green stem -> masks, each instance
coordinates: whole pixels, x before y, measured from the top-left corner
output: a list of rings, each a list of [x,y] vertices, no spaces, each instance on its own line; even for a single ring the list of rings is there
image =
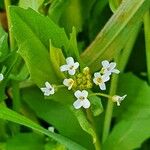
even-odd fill
[[[98,133],[96,131],[95,122],[92,114],[90,109],[88,109],[86,110],[87,116],[87,117],[91,123],[94,131],[95,131],[95,133]],[[101,146],[98,135],[96,134],[96,141],[94,144],[95,150],[101,150]],[[92,97],[92,94],[91,95]]]
[[[132,36],[130,35],[126,45],[124,48],[122,53],[120,54],[118,54],[118,57],[120,57],[119,61],[117,57],[116,63],[118,64],[118,69],[122,72],[123,72],[125,68],[127,63],[132,50],[138,34],[139,30],[141,26],[141,23],[140,23],[136,25],[135,24],[134,32],[132,32]],[[110,99],[107,104],[106,112],[105,114],[104,125],[102,138],[102,142],[104,142],[106,139],[109,133],[110,129],[112,116],[113,110],[113,105],[114,105],[112,101]],[[108,94],[113,95],[115,95],[117,89],[118,75],[117,77],[116,75],[112,77],[111,85],[110,89],[110,93]]]
[[[5,6],[7,17],[8,24],[9,36],[10,46],[11,50],[14,49],[14,42],[15,44],[14,39],[11,28],[11,23],[9,9],[10,4],[11,6],[11,1],[9,0],[4,0]]]
[[[112,115],[113,111],[113,108],[114,102],[110,100],[110,96],[107,104],[105,116],[104,121],[104,125],[102,137],[102,141],[103,143],[106,139],[109,133],[111,122]],[[118,77],[119,76],[113,75],[112,77],[110,91],[110,95],[115,95],[117,87]]]
[[[145,40],[146,52],[147,66],[148,81],[150,85],[150,11],[148,11],[145,13],[144,20],[144,26]]]
[[[57,85],[54,87],[59,88],[64,88],[66,86],[64,85]]]
[[[102,96],[108,98],[110,98],[111,100],[112,96],[102,93],[93,93],[89,95],[89,97],[92,96]]]

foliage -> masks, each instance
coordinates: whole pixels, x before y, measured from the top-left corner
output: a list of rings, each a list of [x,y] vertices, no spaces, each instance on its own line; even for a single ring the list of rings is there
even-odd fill
[[[148,138],[150,138],[150,103],[149,99],[150,95],[150,69],[149,64],[150,44],[150,0],[86,0],[23,0],[15,1],[5,0],[0,2],[0,8],[6,11],[8,22],[8,32],[5,31],[0,24],[0,74],[4,74],[4,78],[0,83],[0,150],[7,150],[71,150],[128,150],[137,149],[146,150],[150,145]],[[94,85],[92,77],[95,71],[99,71],[103,60],[115,61],[117,64],[117,68],[121,71],[121,75],[113,75],[111,80],[107,86],[107,90],[103,93],[99,93],[99,88],[92,86]],[[79,62],[80,66],[73,78],[76,85],[70,91],[62,85],[62,80],[72,77],[60,71],[60,66],[64,65],[67,57],[73,57],[75,62]],[[91,106],[87,109],[82,108],[78,109],[74,107],[76,86],[80,83],[84,83],[85,78],[89,78],[89,83],[85,83],[91,88],[87,89],[89,95],[88,99]],[[49,96],[44,96],[41,90],[46,81],[52,84],[57,92],[53,95]],[[120,107],[115,106],[113,96],[118,94],[121,95],[127,94],[126,99],[122,102]],[[54,132],[50,131],[48,127],[54,127]],[[84,67],[88,67],[91,69],[86,72]],[[80,90],[85,89],[79,85]],[[4,21],[0,19],[2,26]]]

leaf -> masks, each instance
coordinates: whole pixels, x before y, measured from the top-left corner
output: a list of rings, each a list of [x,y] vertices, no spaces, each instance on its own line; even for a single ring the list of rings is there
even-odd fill
[[[94,96],[90,97],[89,99],[91,103],[91,110],[94,116],[98,116],[99,115],[103,112],[103,108],[100,97]]]
[[[112,11],[115,12],[118,7],[122,1],[123,0],[109,0],[109,4]]]
[[[31,8],[35,10],[36,11],[38,11],[39,7],[41,6],[44,1],[45,0],[27,0],[23,1],[25,0],[20,0],[19,2],[19,6],[26,9],[30,7]]]
[[[133,31],[134,33],[134,25],[140,22],[144,14],[147,10],[148,9],[150,4],[150,0],[127,0],[122,2],[122,3],[118,9],[115,13],[110,19],[102,30],[97,36],[96,38],[86,50],[82,53],[81,58],[84,62],[86,64],[91,67],[94,71],[98,69],[99,68],[99,64],[98,62],[106,59],[109,60],[113,58],[115,54],[119,52],[124,46],[128,38],[129,32],[131,35]]]
[[[92,126],[87,119],[86,115],[85,114],[82,110],[75,110],[74,108],[70,107],[71,109],[74,113],[79,122],[79,123],[83,130],[90,134],[92,136],[93,142],[94,144],[97,140],[97,136],[95,131]]]
[[[67,49],[68,49],[68,56],[72,56],[72,57],[77,59],[79,62],[79,53],[77,43],[76,34],[76,30],[74,26],[72,29],[72,33],[70,34],[70,38]]]
[[[17,40],[19,47],[19,52],[24,59],[31,75],[31,77],[35,83],[39,86],[43,86],[46,80],[47,81],[55,83],[58,82],[50,61],[48,52],[46,48],[47,44],[48,37],[51,37],[52,41],[54,40],[53,44],[54,43],[58,43],[55,45],[61,45],[62,47],[61,42],[66,41],[65,40],[65,38],[60,42],[57,42],[58,35],[60,38],[64,36],[63,34],[64,32],[53,24],[49,19],[44,17],[45,16],[41,16],[30,9],[28,10],[24,10],[18,7],[13,7],[10,9],[11,15],[11,19],[13,27],[14,34]],[[38,23],[32,22],[29,21],[31,18],[39,21],[42,23],[36,22]],[[21,33],[27,33],[23,36],[22,37]],[[24,17],[20,16],[20,14],[23,15],[24,13]],[[41,29],[42,26],[45,30]],[[53,28],[53,31],[48,29],[50,29]],[[55,30],[59,30],[56,33]],[[47,27],[44,26],[47,25]],[[45,60],[43,61],[40,60]]]
[[[31,42],[33,46],[32,39],[33,38],[35,38],[38,42],[41,45],[45,46],[45,48],[48,52],[49,46],[49,40],[51,40],[54,46],[58,48],[67,47],[68,39],[64,31],[64,29],[58,27],[51,19],[40,14],[36,12],[31,9],[27,9],[27,10],[14,6],[11,6],[10,9],[10,17],[12,24],[12,28],[15,36],[17,40],[18,44],[22,44],[24,40],[25,42],[29,40],[31,45]],[[27,33],[23,35],[25,36],[22,36],[22,33]],[[43,50],[44,52],[44,49]]]
[[[22,133],[18,134],[8,139],[6,143],[6,149],[9,150],[21,150],[19,149],[24,150],[44,150],[44,138],[41,136],[37,134],[33,133]]]
[[[86,150],[86,149],[72,141],[68,139],[67,138],[55,133],[53,133],[45,129],[39,125],[35,123],[23,116],[17,113],[16,112],[9,109],[2,105],[0,105],[0,118],[6,120],[10,121],[23,125],[32,129],[39,132],[40,133],[47,135],[49,137],[50,137],[55,140],[62,144],[63,144],[71,150],[77,149],[80,150]]]
[[[150,88],[147,84],[147,83],[143,81],[131,74],[125,74],[120,80],[118,89],[119,89],[118,93],[123,94],[125,91],[127,94],[127,98],[122,102],[121,107],[116,109],[115,116],[118,120],[118,122],[114,127],[108,138],[104,144],[103,147],[104,150],[120,150],[120,149],[124,150],[128,150],[135,149],[140,147],[143,141],[150,137],[150,127],[149,129],[150,121],[150,108],[149,110],[150,104],[149,98],[150,96]]]
[[[92,144],[92,140],[90,140],[90,136],[85,132],[83,131],[78,122],[78,121],[71,110],[70,110],[68,106],[60,104],[60,103],[49,100],[44,100],[43,96],[40,93],[37,88],[25,88],[27,89],[23,89],[21,93],[22,93],[22,97],[23,99],[28,105],[36,114],[37,116],[53,126],[58,130],[61,135],[68,137],[72,140],[77,142],[78,143],[79,143],[85,147],[92,149],[93,149]],[[67,120],[65,119],[63,118],[67,118]],[[78,138],[79,137],[81,138]]]
[[[9,52],[8,43],[8,36],[6,32],[5,33],[1,26],[0,25],[0,62],[4,61],[6,58]]]
[[[65,59],[61,49],[57,48],[54,47],[50,41],[50,59],[54,70],[56,74],[60,79],[64,79],[65,77],[65,76],[60,70],[60,66],[64,64],[65,64]]]

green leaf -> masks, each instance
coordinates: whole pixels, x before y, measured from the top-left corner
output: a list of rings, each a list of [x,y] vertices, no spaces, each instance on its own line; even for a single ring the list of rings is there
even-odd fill
[[[119,6],[122,1],[123,0],[109,0],[109,4],[112,11],[115,12],[116,10]]]
[[[57,48],[55,48],[52,44],[50,40],[50,59],[54,70],[57,75],[60,79],[64,79],[65,77],[65,76],[60,70],[60,66],[64,64],[65,64],[65,59],[61,49]]]
[[[39,7],[41,6],[44,1],[45,0],[20,0],[19,2],[19,6],[26,9],[30,7],[31,8],[35,10],[36,11],[38,11]]]
[[[79,62],[79,53],[77,45],[76,34],[76,30],[74,26],[72,29],[72,33],[70,34],[70,38],[67,49],[68,51],[68,56],[72,56],[72,57],[77,59]]]
[[[8,43],[8,36],[6,32],[5,33],[1,26],[0,25],[0,62],[4,61],[7,56],[9,52]]]
[[[78,122],[78,121],[74,115],[74,113],[70,110],[68,106],[50,100],[44,100],[44,98],[42,94],[40,94],[39,90],[36,88],[27,88],[22,90],[22,97],[23,99],[36,114],[38,117],[44,120],[48,123],[52,125],[58,130],[61,135],[68,137],[72,140],[77,142],[78,143],[79,143],[85,147],[92,149],[93,149],[93,145],[89,135],[85,132],[83,131]],[[61,100],[65,99],[61,97],[62,98]],[[67,120],[65,119],[63,118],[67,118]]]
[[[71,150],[76,150],[74,149],[82,150],[86,150],[86,149],[74,142],[68,139],[67,138],[55,133],[53,133],[45,129],[39,125],[33,122],[27,118],[17,113],[16,112],[9,109],[2,105],[0,105],[0,118],[6,120],[10,121],[23,125],[32,129],[39,132],[40,133],[44,134],[61,143],[62,144],[63,144]]]
[[[58,48],[65,47],[67,47],[68,39],[63,29],[57,26],[51,19],[40,14],[36,12],[31,9],[28,9],[26,10],[18,7],[12,6],[10,8],[10,17],[12,24],[13,27],[12,28],[18,44],[27,43],[25,42],[30,41],[30,46],[32,42],[32,46],[33,45],[32,40],[32,38],[35,38],[41,46],[42,44],[47,50],[48,52],[49,46],[49,40],[51,40],[54,46]],[[22,36],[22,33],[27,33],[23,35],[25,36]],[[44,47],[43,50],[44,52]]]
[[[118,92],[123,95],[124,92],[128,93],[127,94],[127,98],[122,102],[121,107],[116,109],[115,114],[116,119],[117,118],[118,122],[114,127],[108,138],[104,144],[103,147],[104,150],[120,150],[120,149],[124,150],[128,150],[135,149],[140,147],[143,141],[144,141],[150,137],[150,130],[149,126],[150,122],[150,108],[149,110],[150,104],[149,98],[150,96],[150,88],[147,84],[147,83],[143,81],[131,74],[124,74],[126,75],[122,76],[119,83]]]
[[[83,130],[90,134],[92,136],[93,142],[94,143],[96,143],[97,139],[97,136],[95,131],[92,126],[87,119],[87,117],[85,113],[81,110],[75,110],[75,109],[71,107],[71,109],[74,113],[79,122],[79,123]]]
[[[8,139],[6,143],[6,149],[9,150],[44,150],[44,140],[43,136],[33,133],[22,133],[18,134]]]
[[[89,99],[91,103],[91,108],[90,108],[94,116],[98,116],[99,115],[103,112],[103,108],[100,97],[96,96],[91,96],[93,97],[89,97]]]
[[[150,0],[127,0],[122,3],[115,13],[110,19],[102,30],[97,36],[96,38],[86,50],[82,53],[81,58],[84,62],[86,64],[91,67],[94,71],[98,69],[99,68],[99,64],[98,62],[106,59],[109,60],[113,58],[115,54],[119,52],[124,46],[128,38],[127,34],[128,35],[133,33],[131,32],[134,32],[134,25],[140,22],[143,16],[148,9],[150,5]]]
[[[50,61],[48,52],[47,47],[48,42],[49,44],[49,38],[51,38],[52,42],[59,47],[65,44],[66,37],[63,35],[65,35],[63,30],[59,29],[57,26],[52,23],[52,21],[45,17],[38,14],[32,10],[31,9],[27,10],[22,9],[18,7],[13,7],[10,9],[11,15],[11,19],[13,27],[14,35],[16,37],[19,47],[19,52],[24,59],[31,75],[31,77],[36,84],[42,87],[46,80],[47,81],[54,83],[58,83],[57,78]],[[29,20],[35,20],[38,22],[32,22]],[[23,37],[21,32],[26,33]],[[58,35],[61,39],[62,36],[62,40],[58,39]],[[24,15],[25,16],[20,16],[20,15]],[[40,28],[42,27],[43,29]],[[60,43],[63,42],[65,43]]]

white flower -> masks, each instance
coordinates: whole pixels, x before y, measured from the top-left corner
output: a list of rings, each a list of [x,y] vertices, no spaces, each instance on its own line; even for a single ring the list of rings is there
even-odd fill
[[[49,82],[45,82],[45,87],[41,88],[40,88],[42,92],[43,92],[45,96],[48,96],[54,94],[55,90],[54,92],[54,88]]]
[[[55,128],[52,126],[48,127],[48,129],[49,131],[54,133]]]
[[[67,64],[61,66],[60,68],[61,72],[68,71],[68,72],[70,75],[74,75],[76,71],[76,70],[79,66],[79,63],[78,62],[74,62],[74,59],[72,57],[68,57],[66,60],[66,62]]]
[[[117,69],[115,69],[116,65],[116,63],[114,62],[109,63],[107,60],[103,60],[105,61],[102,61],[102,66],[103,66],[101,70],[102,73],[104,74],[111,75],[113,73],[119,74],[121,72]]]
[[[93,81],[97,86],[98,84],[101,90],[106,90],[106,87],[105,82],[109,80],[111,78],[107,75],[102,75],[98,72],[96,72],[95,74],[94,72],[94,77]]]
[[[74,80],[70,78],[68,79],[64,79],[63,84],[68,87],[68,90],[72,90],[71,89],[74,83]]]
[[[115,94],[112,98],[112,101],[117,103],[117,106],[120,106],[120,103],[124,100],[127,95],[121,96],[123,97],[116,95]]]
[[[90,102],[87,98],[88,96],[88,92],[85,90],[81,91],[77,90],[74,94],[77,99],[73,104],[73,107],[74,105],[75,109],[78,109],[82,107],[83,106],[85,108],[89,108],[90,106]]]
[[[1,82],[4,78],[4,76],[1,72],[0,74],[0,80]]]

